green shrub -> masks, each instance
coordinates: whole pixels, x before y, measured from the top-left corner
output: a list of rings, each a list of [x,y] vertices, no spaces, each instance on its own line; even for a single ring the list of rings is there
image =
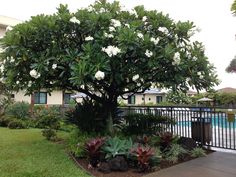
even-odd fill
[[[172,124],[174,124],[174,123],[169,117],[156,115],[150,114],[130,114],[126,116],[125,117],[126,126],[124,126],[123,131],[125,134],[130,135],[144,135],[142,134],[151,135],[156,134],[161,131],[162,132]]]
[[[57,132],[53,129],[44,129],[43,131],[42,129],[42,134],[45,138],[46,137],[47,140],[52,141],[56,141],[58,139],[56,133]]]
[[[177,144],[172,144],[170,148],[170,149],[167,150],[164,155],[165,159],[173,163],[174,163],[178,162],[179,158],[182,158],[186,153],[187,155],[188,151],[184,149],[181,145]]]
[[[92,135],[90,135],[84,132],[83,134],[79,129],[75,129],[75,130],[71,132],[69,138],[67,140],[67,147],[70,152],[77,157],[84,157],[86,156],[86,152],[84,146],[85,148],[85,143],[90,139],[92,138]]]
[[[17,102],[13,104],[8,106],[6,110],[5,114],[13,117],[17,119],[26,119],[30,117],[30,104],[29,104],[25,102]]]
[[[81,103],[78,103],[75,108],[74,110],[69,110],[66,114],[66,119],[68,123],[71,123],[76,125],[81,131],[90,133],[93,132],[104,132],[106,123],[105,118],[104,120],[105,117],[102,105],[97,103],[93,101],[88,99],[83,99],[85,100]]]
[[[13,129],[23,129],[27,128],[27,126],[25,122],[21,120],[17,119],[15,119],[11,120],[8,124],[8,128]]]
[[[112,137],[114,138],[109,138],[105,143],[102,149],[105,154],[105,157],[106,159],[110,159],[120,155],[122,155],[126,157],[128,157],[129,154],[132,147],[134,146],[132,141],[131,138],[129,140],[125,139],[121,139],[117,137]]]
[[[206,156],[205,150],[204,150],[201,148],[197,148],[199,147],[195,148],[194,149],[190,151],[191,156],[194,157],[202,157]]]
[[[0,126],[3,127],[7,127],[9,123],[9,122],[13,120],[13,118],[8,116],[4,116],[0,117]]]
[[[41,107],[37,107],[34,109],[35,127],[38,128],[44,128],[49,129],[49,128],[58,130],[60,127],[60,122],[61,116],[60,112],[57,107],[47,107],[49,108]]]

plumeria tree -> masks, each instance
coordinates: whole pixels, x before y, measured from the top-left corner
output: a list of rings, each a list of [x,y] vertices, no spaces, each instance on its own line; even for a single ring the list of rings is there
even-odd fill
[[[2,54],[1,77],[13,90],[26,89],[28,94],[43,88],[50,92],[57,88],[67,90],[76,91],[84,93],[94,100],[102,104],[107,112],[107,124],[111,132],[112,118],[117,105],[117,98],[130,94],[140,93],[154,85],[158,85],[158,87],[173,88],[176,90],[187,90],[190,86],[198,90],[207,89],[213,86],[217,83],[216,75],[212,63],[211,65],[205,55],[203,45],[199,42],[195,41],[191,41],[191,37],[194,33],[195,25],[191,22],[176,22],[168,16],[154,10],[150,11],[145,10],[143,6],[138,6],[131,10],[126,10],[122,9],[118,2],[108,3],[104,0],[100,0],[91,5],[87,8],[79,9],[76,13],[71,13],[66,6],[60,5],[56,14],[50,15],[39,15],[31,18],[30,20],[16,26],[11,30],[7,32],[5,36],[1,41],[4,51]]]

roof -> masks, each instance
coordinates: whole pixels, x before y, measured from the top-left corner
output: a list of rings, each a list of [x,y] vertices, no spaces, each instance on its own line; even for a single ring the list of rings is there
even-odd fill
[[[22,22],[22,21],[17,19],[5,16],[0,15],[0,26],[6,27],[9,26],[14,26]]]
[[[151,94],[165,94],[165,92],[160,89],[155,88],[151,88],[147,90],[143,93],[140,94],[148,94],[146,95]]]
[[[236,93],[236,88],[226,87],[225,88],[219,89],[218,88],[217,92],[222,93]]]
[[[209,102],[214,101],[212,99],[204,97],[205,98],[202,98],[196,101],[201,102]]]

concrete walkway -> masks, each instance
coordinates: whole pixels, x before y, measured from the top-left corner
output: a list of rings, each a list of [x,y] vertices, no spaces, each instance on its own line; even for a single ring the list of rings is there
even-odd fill
[[[210,154],[206,157],[203,157],[196,159],[180,164],[176,165],[172,167],[168,168],[149,174],[143,177],[236,177],[236,154],[221,152],[215,152]]]

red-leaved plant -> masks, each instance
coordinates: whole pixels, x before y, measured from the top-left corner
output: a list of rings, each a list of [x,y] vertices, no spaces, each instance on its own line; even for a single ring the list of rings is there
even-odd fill
[[[148,146],[138,146],[137,148],[132,150],[132,152],[137,159],[139,167],[142,172],[146,171],[150,169],[150,162],[151,158],[155,155],[155,150],[152,148]]]
[[[162,151],[170,147],[172,142],[174,138],[172,133],[170,132],[163,132],[165,133],[161,133],[159,134],[160,138],[160,147],[161,151]]]
[[[105,141],[105,138],[96,138],[92,139],[85,143],[85,148],[88,154],[88,156],[90,163],[93,167],[96,167],[99,162],[101,153],[101,148]]]

